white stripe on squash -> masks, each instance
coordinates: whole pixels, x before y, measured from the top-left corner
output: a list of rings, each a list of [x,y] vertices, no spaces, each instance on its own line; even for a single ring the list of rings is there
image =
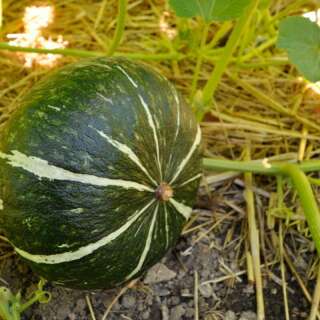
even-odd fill
[[[102,94],[101,93],[97,93],[97,95],[105,101],[113,105],[113,103],[112,99],[106,97]]]
[[[149,109],[146,103],[141,95],[138,95],[139,98],[142,105],[146,112],[149,125],[151,128],[153,132],[154,139],[156,147],[156,151],[158,166],[159,168],[161,181],[162,179],[162,171],[160,159],[159,142],[157,134],[157,132],[155,124]]]
[[[74,208],[76,209],[71,209],[70,212],[74,213],[79,214],[84,212],[84,209],[82,208]]]
[[[138,264],[132,272],[127,276],[126,275],[126,280],[130,279],[131,278],[141,270],[146,259],[147,255],[150,250],[152,241],[153,234],[155,226],[156,219],[158,212],[159,207],[159,203],[158,203],[155,209],[149,230],[145,246],[143,251],[140,257]]]
[[[61,110],[59,107],[48,105],[48,108],[52,109],[56,111],[60,112]]]
[[[109,66],[102,63],[96,63],[98,62],[93,63],[91,60],[88,64],[88,62],[82,64],[85,66],[95,66],[104,68],[108,70],[112,70],[113,69]]]
[[[175,135],[175,139],[176,141],[180,128],[180,101],[176,90],[172,85],[172,90],[176,103],[177,113],[176,118],[177,116],[177,122],[176,126],[177,126]]]
[[[186,218],[184,219],[188,220],[190,217],[192,212],[192,208],[185,205],[184,204],[179,202],[172,198],[169,201],[178,212]]]
[[[168,217],[168,213],[166,204],[164,204],[165,218],[165,223],[166,239],[166,248],[168,248],[169,242],[169,232]]]
[[[125,154],[146,174],[153,184],[157,185],[157,183],[151,176],[147,170],[143,165],[137,156],[128,146],[117,141],[113,139],[108,136],[102,131],[100,131],[90,126],[93,129],[99,133],[99,135],[105,139],[113,146],[121,152]]]
[[[4,200],[0,199],[0,210],[3,210],[4,208],[3,201]]]
[[[137,84],[129,75],[121,66],[117,65],[116,68],[118,69],[125,75],[135,88],[138,88],[138,85]]]
[[[174,176],[169,183],[171,185],[173,184],[187,164],[201,141],[201,130],[199,126],[198,125],[196,136],[192,146],[187,155],[182,161],[177,169],[175,174]]]
[[[111,242],[116,239],[124,233],[156,200],[152,200],[142,209],[131,216],[124,225],[123,224],[120,228],[94,243],[89,244],[85,246],[81,247],[74,251],[61,253],[57,254],[47,255],[43,255],[31,254],[19,248],[15,247],[15,251],[20,255],[26,259],[32,261],[36,263],[51,264],[56,264],[74,261],[82,258],[91,254],[95,251]]]
[[[200,173],[193,177],[180,184],[179,187],[185,186],[186,185],[195,180],[200,179],[198,178],[202,177],[202,173]]]
[[[45,160],[32,156],[28,156],[16,150],[12,150],[12,154],[5,154],[0,151],[0,158],[8,160],[8,164],[14,167],[19,167],[39,177],[40,179],[43,178],[54,180],[70,181],[93,185],[98,186],[111,186],[120,187],[126,189],[135,189],[139,191],[146,191],[153,192],[154,190],[149,187],[132,181],[128,181],[119,179],[112,179],[86,174],[75,173],[53,165],[51,165]]]

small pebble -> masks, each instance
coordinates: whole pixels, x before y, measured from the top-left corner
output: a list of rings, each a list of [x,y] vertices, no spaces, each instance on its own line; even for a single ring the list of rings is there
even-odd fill
[[[213,292],[212,286],[209,284],[203,284],[205,285],[200,285],[199,287],[199,291],[201,295],[205,298],[208,298],[212,296]]]
[[[184,315],[186,312],[185,308],[183,307],[185,306],[179,305],[171,309],[170,318],[170,320],[181,320]]]
[[[145,320],[149,320],[150,318],[150,312],[151,311],[147,310],[143,312],[142,315],[142,319]]]
[[[152,267],[147,273],[143,281],[147,284],[152,284],[161,282],[168,281],[176,277],[177,273],[173,271],[168,268],[163,264],[162,263],[158,263]]]
[[[170,290],[166,289],[159,289],[161,290],[155,292],[160,296],[158,297],[165,297],[170,295]]]
[[[150,307],[153,303],[153,296],[152,295],[148,295],[145,301],[145,303],[149,305]]]
[[[186,309],[185,315],[183,315],[187,318],[193,318],[194,316],[194,309],[189,307]]]
[[[230,310],[228,311],[227,311],[225,315],[224,320],[236,320],[237,317],[236,316],[235,312],[234,312]]]
[[[134,296],[130,295],[126,295],[124,296],[123,296],[121,304],[123,305],[123,307],[127,308],[131,308],[136,305],[136,300]]]
[[[70,320],[76,320],[76,314],[75,313],[71,313],[68,315],[69,319]]]
[[[145,309],[145,305],[143,303],[139,302],[137,305],[137,310],[139,311],[143,311]]]
[[[240,319],[238,320],[257,320],[257,318],[256,313],[255,313],[251,311],[244,311],[246,312],[242,312],[240,316]]]

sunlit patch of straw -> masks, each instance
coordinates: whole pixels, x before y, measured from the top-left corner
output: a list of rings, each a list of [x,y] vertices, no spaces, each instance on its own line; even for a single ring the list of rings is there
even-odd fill
[[[309,89],[315,94],[320,96],[320,80],[319,82],[311,83],[307,84],[307,89]]]
[[[302,16],[309,19],[310,21],[315,22],[320,25],[320,9],[318,10],[316,10],[304,13]]]
[[[7,35],[8,39],[12,39],[8,44],[15,46],[39,48],[54,49],[65,48],[68,42],[63,39],[62,35],[59,35],[57,39],[53,40],[51,37],[47,38],[42,36],[42,29],[48,27],[49,24],[53,22],[54,18],[54,10],[53,6],[29,6],[31,7],[26,7],[23,20],[24,26],[24,33],[9,34]],[[50,54],[24,53],[18,53],[18,55],[24,59],[26,67],[31,67],[35,63],[45,66],[53,66],[57,60],[61,57],[60,55]]]
[[[169,39],[173,39],[175,38],[177,34],[177,30],[175,28],[171,27],[167,20],[170,16],[170,14],[168,11],[164,11],[160,18],[159,23],[159,27],[161,32],[166,34]]]

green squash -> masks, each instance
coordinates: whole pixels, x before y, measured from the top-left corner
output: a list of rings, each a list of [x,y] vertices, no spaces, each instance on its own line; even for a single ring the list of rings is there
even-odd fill
[[[180,236],[182,228],[190,215],[194,204],[201,174],[199,146],[201,139],[201,133],[193,115],[173,86],[162,76],[147,66],[122,59],[112,59],[103,57],[81,61],[58,70],[34,87],[25,98],[18,111],[14,113],[1,133],[0,152],[0,219],[1,227],[19,255],[40,275],[62,286],[87,289],[110,288],[137,277],[163,257],[170,247],[174,246]]]

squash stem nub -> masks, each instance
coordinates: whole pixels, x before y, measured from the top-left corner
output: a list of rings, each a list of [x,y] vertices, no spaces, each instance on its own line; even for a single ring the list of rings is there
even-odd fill
[[[173,190],[171,187],[171,186],[164,182],[162,182],[156,190],[155,193],[157,199],[161,201],[169,201],[173,196]]]

